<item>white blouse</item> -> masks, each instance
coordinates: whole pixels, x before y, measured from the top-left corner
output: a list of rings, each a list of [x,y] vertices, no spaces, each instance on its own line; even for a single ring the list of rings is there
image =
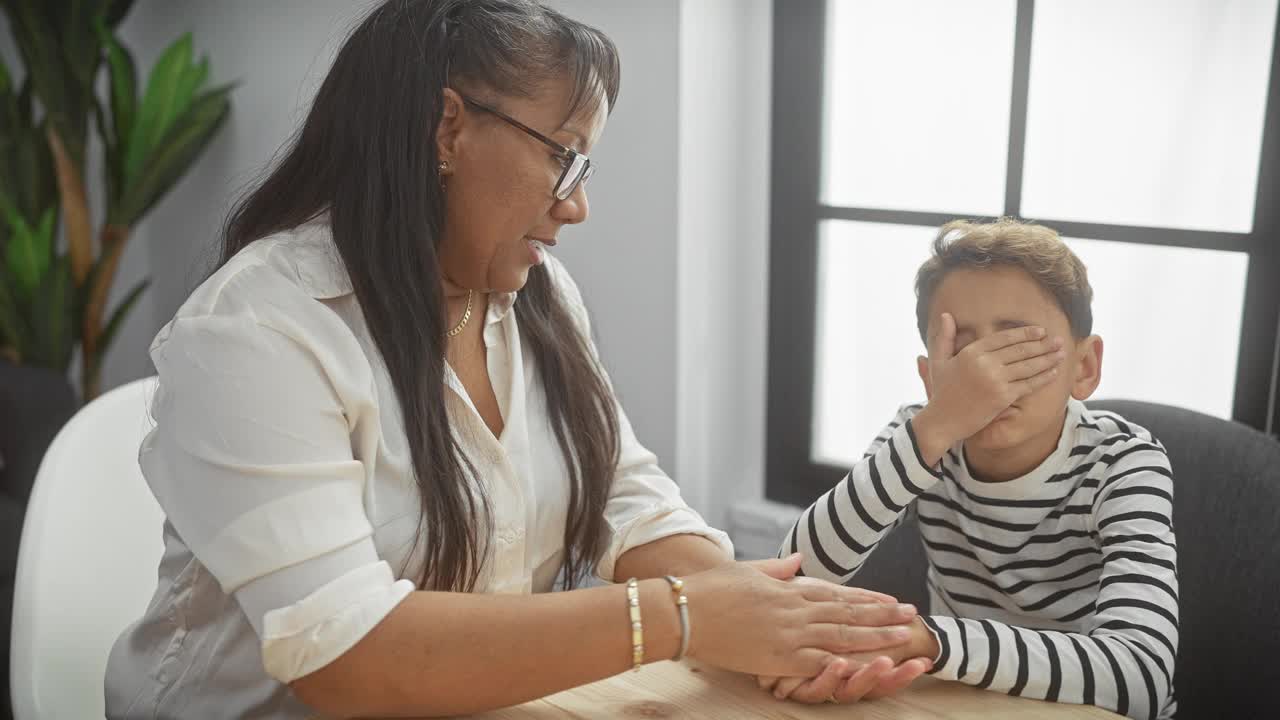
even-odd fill
[[[140,467],[167,517],[157,592],[141,620],[128,628],[113,648],[105,680],[108,717],[307,717],[310,713],[285,684],[325,666],[353,646],[413,590],[422,548],[410,555],[418,529],[420,502],[397,400],[326,224],[316,222],[251,244],[200,286],[158,335],[150,350],[161,381],[151,409],[156,425],[141,447]],[[514,295],[492,295],[483,333],[489,373],[505,424],[500,438],[494,438],[452,370],[445,371],[450,425],[480,477],[491,507],[490,550],[477,589],[481,592],[526,593],[552,591],[560,570],[569,493],[568,474],[548,418],[542,384],[521,338]],[[605,516],[610,539],[596,574],[611,580],[616,559],[627,550],[667,536],[688,532],[710,538],[732,557],[731,542],[686,505],[652,453],[640,445],[620,407],[621,455]],[[588,339],[588,318],[577,288],[559,261],[547,256],[552,278]]]

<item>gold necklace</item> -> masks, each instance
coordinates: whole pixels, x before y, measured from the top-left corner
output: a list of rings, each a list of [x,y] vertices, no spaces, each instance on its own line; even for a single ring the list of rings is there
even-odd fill
[[[472,313],[473,294],[473,290],[469,289],[468,292],[466,308],[460,322],[451,330],[447,332],[447,337],[451,338],[457,336],[464,328],[468,323]]]

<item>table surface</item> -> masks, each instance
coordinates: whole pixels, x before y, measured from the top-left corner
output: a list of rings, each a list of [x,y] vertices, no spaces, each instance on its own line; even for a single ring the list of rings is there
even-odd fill
[[[1119,716],[1096,707],[1042,702],[978,689],[959,683],[940,681],[924,676],[909,688],[893,697],[850,705],[809,705],[777,700],[756,686],[753,678],[688,662],[682,663],[659,663],[522,705],[474,716],[477,720],[538,720],[554,718],[677,718],[685,720],[797,720],[843,718],[874,720],[913,720],[1017,718],[1021,720],[1082,720],[1087,718],[1116,720]]]

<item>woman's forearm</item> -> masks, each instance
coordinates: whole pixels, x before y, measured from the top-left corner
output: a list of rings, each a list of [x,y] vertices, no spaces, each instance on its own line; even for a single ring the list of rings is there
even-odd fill
[[[654,578],[666,575],[683,576],[707,570],[733,561],[718,545],[702,536],[687,534],[666,537],[631,549],[619,556],[614,569],[614,582],[622,582],[629,578]]]
[[[291,684],[300,699],[325,714],[341,716],[435,716],[473,713],[516,704],[607,677],[630,668],[632,652],[625,587],[618,585],[562,593],[514,595],[415,592],[408,597],[367,636],[328,666]],[[697,535],[674,535],[635,548],[620,556],[615,566],[615,579],[639,578],[646,661],[664,660],[676,655],[680,640],[678,616],[664,575],[689,575],[733,561],[716,544]]]
[[[291,684],[299,698],[324,714],[342,716],[433,716],[467,714],[517,704],[614,675],[631,667],[632,648],[625,587],[613,586],[534,596],[413,592],[368,635],[331,664]],[[678,619],[667,582],[655,578],[640,583],[646,661],[666,660],[677,652],[680,638]]]

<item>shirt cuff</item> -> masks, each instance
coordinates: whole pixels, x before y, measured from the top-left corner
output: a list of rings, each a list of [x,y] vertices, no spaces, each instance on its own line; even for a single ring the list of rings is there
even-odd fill
[[[270,676],[286,684],[312,673],[329,664],[355,645],[416,588],[409,580],[395,580],[390,567],[384,560],[349,571],[292,605],[267,612],[263,620],[262,651],[264,666]]]
[[[603,580],[613,583],[616,561],[627,551],[670,536],[688,534],[703,537],[716,544],[725,554],[728,561],[734,558],[733,544],[727,534],[709,526],[697,512],[686,506],[669,504],[656,507],[652,512],[638,516],[615,530],[613,540],[597,565],[596,573]]]
[[[924,625],[936,641],[939,649],[938,654],[934,657],[930,659],[933,665],[930,672],[934,672],[944,666],[949,658],[949,640],[945,634],[938,626],[935,619],[929,616],[921,616]]]
[[[920,617],[938,642],[939,654],[933,660],[933,666],[927,673],[946,680],[960,680],[963,673],[957,671],[968,664],[966,644],[961,637],[964,633],[957,618],[935,615],[923,615]]]

